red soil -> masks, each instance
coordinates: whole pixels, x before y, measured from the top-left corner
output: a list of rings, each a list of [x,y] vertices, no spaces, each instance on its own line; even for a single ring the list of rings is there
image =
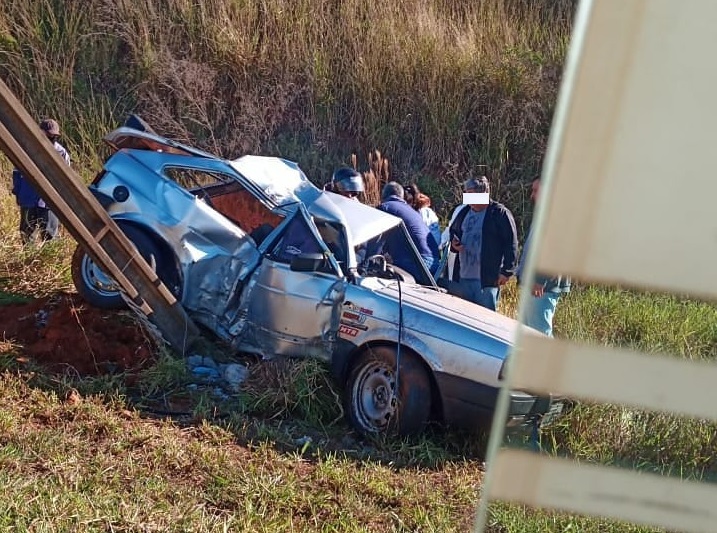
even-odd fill
[[[94,375],[140,369],[153,360],[153,342],[144,332],[129,311],[122,312],[101,310],[90,306],[75,295],[58,294],[51,297],[34,300],[28,303],[0,306],[0,340],[20,347],[23,354],[34,359],[38,363],[55,371],[74,371],[80,375]]]

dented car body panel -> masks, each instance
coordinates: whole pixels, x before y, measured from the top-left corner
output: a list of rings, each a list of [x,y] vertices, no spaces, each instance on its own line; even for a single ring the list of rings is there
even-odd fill
[[[362,203],[316,188],[295,163],[272,157],[248,156],[228,161],[146,132],[121,127],[107,136],[108,143],[116,149],[90,187],[115,221],[146,231],[161,252],[158,270],[175,269],[177,282],[175,292],[192,318],[241,351],[262,354],[320,358],[328,362],[339,381],[345,380],[354,357],[373,346],[397,345],[417,356],[431,376],[444,421],[475,427],[481,414],[491,417],[500,384],[500,373],[518,328],[518,322],[440,291],[423,263],[401,220]],[[380,276],[368,267],[367,249],[393,231],[402,234],[415,256],[418,278],[402,282]],[[541,404],[535,396],[517,391],[512,396],[532,409]],[[518,413],[523,406],[510,415],[539,418],[542,412]]]

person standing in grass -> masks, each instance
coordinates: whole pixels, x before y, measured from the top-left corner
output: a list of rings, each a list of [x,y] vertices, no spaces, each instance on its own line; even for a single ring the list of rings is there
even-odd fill
[[[20,223],[19,227],[22,239],[25,244],[31,241],[33,235],[37,230],[43,242],[55,238],[59,230],[59,221],[57,217],[47,206],[43,200],[19,169],[14,169],[12,175],[13,181],[12,192],[20,209]],[[54,148],[67,164],[70,165],[70,157],[68,152],[58,141],[60,134],[59,123],[53,119],[45,119],[40,122],[40,127],[52,144]]]
[[[524,323],[528,326],[541,332],[550,337],[553,337],[553,319],[560,296],[570,291],[571,283],[570,278],[565,276],[547,277],[536,274],[534,283],[531,289],[531,295],[524,313]],[[530,244],[532,229],[532,224],[525,241],[516,274],[519,284]],[[539,175],[533,181],[531,187],[531,200],[536,206],[539,197],[540,183]]]
[[[515,271],[517,255],[517,231],[512,213],[504,205],[489,199],[490,187],[486,176],[471,178],[464,183],[464,206],[459,208],[449,228],[451,250],[457,254],[452,274],[450,287],[458,296],[492,310],[496,310],[501,286],[507,283]]]

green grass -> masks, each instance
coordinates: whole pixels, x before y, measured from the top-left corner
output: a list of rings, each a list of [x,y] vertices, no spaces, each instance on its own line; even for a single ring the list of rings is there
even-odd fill
[[[383,449],[366,446],[360,458],[330,448],[317,439],[308,454],[304,445],[278,447],[270,430],[287,438],[291,430],[269,420],[259,423],[266,429],[263,435],[244,418],[230,416],[188,423],[150,417],[132,408],[121,396],[72,395],[35,375],[16,371],[0,375],[0,389],[5,405],[0,421],[3,438],[0,453],[2,486],[0,527],[30,531],[35,523],[52,531],[129,529],[172,531],[336,531],[465,531],[476,498],[480,461],[440,453],[441,459],[432,465],[422,457],[429,441]]]
[[[585,341],[614,346],[620,346],[653,353],[668,353],[695,360],[717,358],[717,305],[661,294],[648,294],[617,288],[609,289],[598,287],[581,287],[569,295],[561,304],[561,310],[556,320],[556,330],[563,336],[580,341]]]
[[[92,530],[297,531],[466,531],[471,527],[482,477],[484,440],[435,428],[414,439],[361,439],[349,431],[342,417],[338,391],[319,362],[277,360],[264,365],[249,361],[253,374],[240,395],[220,401],[207,390],[187,391],[187,368],[166,353],[129,385],[121,375],[90,378],[55,377],[21,359],[22,347],[5,344],[2,349],[0,391],[6,403],[0,416],[2,481],[6,490],[0,497],[0,507],[8,510],[0,520],[0,527],[31,531],[33,522],[50,531]],[[715,473],[716,424],[614,406],[583,403],[542,435],[542,445],[553,452],[587,461],[711,481]],[[560,304],[556,323],[560,336],[638,347],[649,351],[666,350],[697,359],[714,358],[716,309],[711,305],[677,298],[580,285]],[[489,529],[492,533],[544,531],[647,532],[659,530],[614,521],[532,509],[496,502],[490,506]],[[29,294],[41,294],[52,285],[57,264],[38,261]],[[503,294],[504,313],[514,312],[517,293],[512,285]],[[622,324],[629,322],[641,331],[640,345]],[[4,279],[24,280],[23,271],[2,271]],[[22,263],[5,257],[1,264],[15,268]]]
[[[614,520],[599,518],[589,518],[573,516],[563,513],[539,511],[519,506],[502,503],[491,504],[491,515],[487,525],[487,532],[492,533],[543,533],[547,532],[556,533],[604,533],[609,532],[632,533],[657,533],[664,530],[622,523]]]

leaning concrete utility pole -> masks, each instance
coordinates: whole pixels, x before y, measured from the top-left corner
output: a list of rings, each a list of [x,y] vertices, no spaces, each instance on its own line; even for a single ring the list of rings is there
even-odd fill
[[[117,281],[129,299],[160,331],[162,335],[175,351],[183,355],[198,336],[199,331],[180,304],[138,252],[129,240],[92,195],[79,177],[58,155],[49,141],[41,131],[35,119],[31,117],[4,82],[0,79],[0,148],[35,188],[72,235],[98,265]]]

